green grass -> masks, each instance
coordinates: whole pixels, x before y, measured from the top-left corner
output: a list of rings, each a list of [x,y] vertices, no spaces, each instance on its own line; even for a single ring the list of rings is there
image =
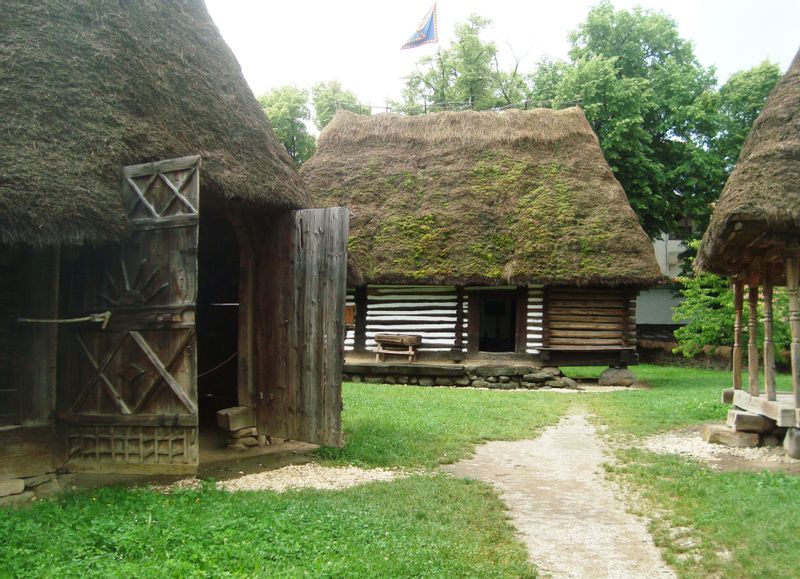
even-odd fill
[[[510,440],[534,437],[544,426],[555,424],[569,405],[568,395],[548,393],[490,391],[463,389],[414,387],[348,383],[344,385],[345,410],[342,417],[347,441],[344,449],[324,448],[317,451],[319,457],[333,462],[371,466],[430,467],[459,460],[471,454],[475,444],[488,440]]]
[[[641,436],[707,421],[724,419],[729,407],[721,402],[721,391],[729,386],[730,374],[723,371],[642,365],[632,368],[637,378],[651,385],[651,389],[624,391],[584,397],[591,411],[602,419],[612,433],[627,433]]]
[[[0,509],[0,577],[301,577],[368,577],[427,576],[534,577],[525,549],[515,541],[500,501],[487,485],[426,474],[388,483],[375,483],[335,492],[308,491],[228,493],[207,488],[199,491],[178,491],[165,495],[142,489],[105,488],[89,493],[75,494],[19,510]]]
[[[800,521],[800,477],[766,472],[717,472],[697,462],[672,455],[660,455],[637,449],[638,440],[657,432],[709,421],[722,422],[730,406],[721,404],[721,391],[730,386],[730,373],[723,371],[641,365],[632,369],[638,378],[651,383],[652,389],[585,396],[581,399],[595,415],[595,420],[608,425],[611,438],[621,437],[628,442],[633,441],[633,448],[617,451],[618,466],[608,468],[618,480],[644,499],[642,505],[645,514],[655,517],[651,530],[667,561],[684,577],[796,577],[800,566],[800,535],[796,532]],[[570,369],[573,375],[596,376],[602,369]],[[789,383],[789,375],[778,375],[778,385],[784,389]],[[692,545],[685,542],[686,537],[676,536],[675,529],[685,528]]]
[[[780,473],[718,472],[683,458],[635,450],[617,453],[622,465],[611,469],[612,473],[643,496],[646,505],[645,514],[660,515],[651,526],[656,544],[661,547],[666,559],[682,577],[753,577],[788,578],[797,577],[800,566],[800,535],[797,531],[800,523],[800,477]],[[683,543],[673,530],[688,528],[691,543]]]

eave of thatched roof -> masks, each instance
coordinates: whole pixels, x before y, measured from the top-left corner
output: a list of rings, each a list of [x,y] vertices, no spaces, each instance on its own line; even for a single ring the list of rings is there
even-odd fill
[[[120,201],[120,166],[196,154],[203,158],[202,187],[227,200],[239,200],[273,208],[306,206],[307,198],[291,160],[272,134],[271,128],[242,75],[238,63],[211,20],[202,0],[138,1],[40,0],[5,3],[0,21],[0,199],[0,241],[42,244],[111,240],[123,236],[128,226]]]
[[[749,245],[756,242],[756,237],[767,231],[772,235],[789,233],[800,239],[800,52],[798,52],[788,70],[770,94],[762,112],[756,120],[743,147],[737,164],[722,192],[702,241],[696,265],[700,269],[726,275],[742,273]]]
[[[641,228],[623,190],[604,159],[597,139],[580,108],[557,111],[549,110],[440,113],[414,117],[386,114],[368,117],[340,111],[319,137],[317,152],[300,171],[315,205],[346,205],[353,211],[349,248],[367,283],[483,284],[532,283],[583,285],[650,285],[662,279],[650,241]]]

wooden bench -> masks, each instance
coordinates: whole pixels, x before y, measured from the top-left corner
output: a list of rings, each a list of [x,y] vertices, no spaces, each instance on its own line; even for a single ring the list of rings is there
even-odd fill
[[[378,345],[375,350],[376,356],[376,361],[385,361],[385,354],[408,356],[409,363],[414,362],[417,356],[417,349],[421,344],[423,336],[417,335],[389,334],[376,334],[374,339]]]

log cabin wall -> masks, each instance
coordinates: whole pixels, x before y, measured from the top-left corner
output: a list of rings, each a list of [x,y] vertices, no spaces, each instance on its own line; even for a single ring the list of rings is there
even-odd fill
[[[527,306],[526,317],[527,339],[525,347],[525,352],[529,354],[538,355],[543,344],[543,286],[530,286],[527,290]]]
[[[367,311],[366,346],[369,350],[378,346],[373,337],[379,333],[420,334],[423,339],[419,352],[449,352],[454,346],[456,338],[456,329],[458,297],[456,288],[452,286],[375,286],[367,288]],[[466,333],[467,301],[464,305],[463,328]]]
[[[548,287],[546,294],[546,343],[550,348],[603,347],[634,347],[636,342],[635,327],[635,292],[622,288]]]

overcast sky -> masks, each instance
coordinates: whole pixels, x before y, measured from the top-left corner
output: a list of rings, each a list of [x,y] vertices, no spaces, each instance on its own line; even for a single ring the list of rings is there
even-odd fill
[[[429,0],[382,1],[378,0],[294,0],[277,2],[266,0],[205,0],[212,17],[239,60],[245,76],[256,96],[274,87],[290,83],[307,89],[316,81],[336,79],[366,103],[383,107],[387,98],[399,99],[404,76],[413,71],[418,58],[436,52],[436,44],[400,51],[433,2]],[[681,35],[694,43],[696,56],[703,65],[716,67],[720,83],[739,70],[752,67],[767,59],[778,63],[784,71],[800,45],[800,0],[614,0],[616,9],[638,6],[664,11],[677,22]],[[565,58],[568,48],[567,34],[584,21],[590,7],[598,3],[591,0],[438,0],[440,42],[447,47],[456,23],[463,22],[474,12],[493,21],[483,38],[496,41],[502,61],[510,62],[512,52],[522,59],[521,71],[530,71],[541,57]]]

